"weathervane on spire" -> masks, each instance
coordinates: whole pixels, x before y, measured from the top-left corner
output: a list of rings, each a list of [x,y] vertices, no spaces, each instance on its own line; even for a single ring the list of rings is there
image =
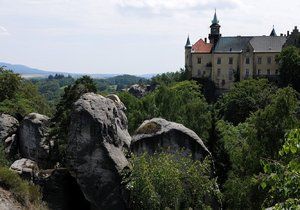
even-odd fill
[[[214,19],[213,17],[212,24],[218,24],[219,22],[219,21],[217,17],[216,9],[215,7]]]

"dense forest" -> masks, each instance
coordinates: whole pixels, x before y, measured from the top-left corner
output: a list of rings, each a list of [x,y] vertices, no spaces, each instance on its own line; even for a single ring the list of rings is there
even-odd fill
[[[158,155],[151,157],[146,154],[141,157],[132,156],[133,172],[124,178],[130,191],[134,209],[163,209],[167,208],[176,209],[192,207],[196,209],[205,209],[210,207],[205,200],[208,194],[219,201],[224,209],[261,209],[271,207],[278,209],[299,209],[300,203],[300,92],[300,50],[292,46],[283,50],[278,59],[280,66],[280,75],[277,82],[271,81],[267,78],[249,79],[237,82],[233,88],[221,95],[217,95],[215,87],[205,80],[192,81],[187,79],[187,73],[183,70],[177,72],[160,74],[149,80],[128,75],[119,76],[112,78],[94,80],[86,75],[76,80],[70,76],[52,75],[45,79],[23,79],[17,74],[3,68],[0,69],[0,113],[7,113],[21,120],[27,113],[36,112],[51,117],[51,127],[50,138],[56,139],[59,151],[55,161],[64,165],[66,143],[71,110],[74,102],[78,100],[84,93],[92,92],[104,95],[112,93],[117,94],[126,107],[126,113],[128,120],[130,133],[134,134],[144,120],[159,117],[179,123],[196,132],[211,152],[213,158],[200,163],[184,158],[172,157],[167,154]],[[7,187],[16,190],[16,196],[22,196],[25,192],[28,200],[33,193],[40,199],[36,189],[26,182],[21,190],[16,188],[11,179],[17,179],[18,183],[22,181],[6,170],[10,163],[0,147],[0,183],[6,183]],[[155,85],[155,89],[142,97],[137,97],[126,91],[132,84],[149,85]],[[214,173],[209,173],[212,166]],[[189,187],[185,188],[187,181]]]

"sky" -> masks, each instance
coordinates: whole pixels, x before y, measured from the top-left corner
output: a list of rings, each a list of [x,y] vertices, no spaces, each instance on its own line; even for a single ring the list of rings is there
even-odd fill
[[[167,0],[0,0],[0,61],[15,64],[21,64],[36,68],[47,70],[77,73],[106,73],[121,74],[125,73],[138,75],[150,73],[159,73],[178,70],[184,67],[184,46],[189,33],[192,44],[200,38],[207,37],[215,7],[220,21],[222,36],[251,35],[269,35],[274,24],[277,34],[290,32],[297,24],[300,28],[300,19],[299,12],[300,4],[299,0]]]

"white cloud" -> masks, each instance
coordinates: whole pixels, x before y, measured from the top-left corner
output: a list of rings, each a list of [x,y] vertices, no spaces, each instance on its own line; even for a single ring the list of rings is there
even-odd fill
[[[125,13],[130,13],[134,14],[147,16],[148,15],[159,15],[168,16],[178,14],[178,12],[187,13],[191,14],[191,12],[196,13],[202,13],[206,10],[216,8],[228,9],[232,9],[236,8],[241,4],[241,0],[183,0],[163,0],[165,1],[157,0],[120,0],[116,3],[122,10]],[[138,12],[141,11],[141,13]]]
[[[183,66],[183,47],[187,34],[190,33],[192,41],[196,41],[198,38],[207,36],[214,10],[216,7],[221,26],[221,32],[224,36],[243,35],[257,35],[268,34],[274,24],[278,34],[290,30],[299,23],[298,10],[300,6],[300,0],[287,0],[283,2],[279,0],[148,0],[0,0],[0,25],[7,28],[0,27],[0,35],[11,35],[0,39],[2,59],[16,63],[21,63],[44,68],[71,71],[75,69],[97,72],[100,68],[108,72],[136,73],[143,72],[161,72],[175,70]],[[116,53],[119,57],[116,61]]]
[[[5,27],[1,26],[0,27],[0,35],[10,35],[8,31]]]

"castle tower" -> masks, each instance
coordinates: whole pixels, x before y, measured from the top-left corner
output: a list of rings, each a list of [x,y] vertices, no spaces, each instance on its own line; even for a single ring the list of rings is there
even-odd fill
[[[218,41],[221,36],[220,32],[220,28],[221,26],[219,25],[219,21],[217,17],[216,10],[214,16],[214,17],[212,21],[212,25],[210,26],[211,30],[211,33],[209,35],[209,39],[211,44],[216,45]]]
[[[185,69],[186,69],[188,73],[188,77],[191,78],[192,74],[192,46],[190,42],[189,36],[188,36],[185,46]]]
[[[277,36],[274,26],[273,24],[273,28],[270,34],[270,36]]]

